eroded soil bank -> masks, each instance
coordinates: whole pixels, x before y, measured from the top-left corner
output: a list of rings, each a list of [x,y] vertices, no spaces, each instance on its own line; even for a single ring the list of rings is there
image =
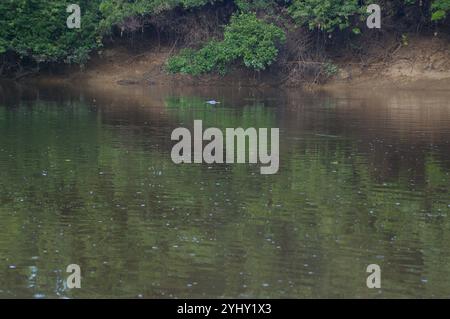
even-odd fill
[[[195,77],[187,75],[175,75],[167,73],[165,66],[167,59],[179,50],[173,46],[155,46],[151,44],[132,49],[128,44],[109,45],[103,50],[93,55],[88,64],[82,69],[78,67],[66,68],[62,70],[42,73],[24,80],[29,81],[62,82],[84,83],[93,86],[168,85],[176,84],[186,86],[230,85],[235,86],[259,86],[323,88],[329,89],[350,87],[355,88],[390,88],[446,90],[450,88],[450,41],[446,36],[409,36],[407,43],[394,38],[376,42],[366,49],[364,55],[356,55],[341,48],[329,53],[331,63],[337,67],[333,74],[319,80],[317,76],[306,76],[298,70],[300,65],[311,65],[324,62],[304,61],[289,61],[293,66],[277,63],[263,72],[248,71],[242,68],[236,68],[225,76],[215,75],[206,75]],[[293,71],[297,66],[297,73]]]

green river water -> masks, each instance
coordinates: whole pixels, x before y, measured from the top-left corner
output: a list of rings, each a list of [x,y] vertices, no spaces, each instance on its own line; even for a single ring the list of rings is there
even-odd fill
[[[0,87],[0,298],[103,298],[107,297],[154,298],[216,298],[409,297],[450,297],[450,91],[338,91],[333,93],[267,89],[235,88],[120,87],[106,90],[82,87],[14,85],[5,82]],[[171,132],[177,127],[192,127],[194,119],[202,119],[204,127],[280,128],[280,169],[276,175],[261,175],[257,164],[174,164],[171,159]],[[65,283],[69,263],[81,265],[82,288],[68,289]],[[381,265],[382,289],[368,289],[366,267],[370,264]],[[214,107],[205,103],[209,98],[222,102]]]

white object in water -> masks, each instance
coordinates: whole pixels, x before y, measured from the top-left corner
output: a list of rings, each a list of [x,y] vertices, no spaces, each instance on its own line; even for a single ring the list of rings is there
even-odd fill
[[[211,105],[220,104],[220,102],[213,100],[208,100],[210,101],[206,101],[206,103]]]

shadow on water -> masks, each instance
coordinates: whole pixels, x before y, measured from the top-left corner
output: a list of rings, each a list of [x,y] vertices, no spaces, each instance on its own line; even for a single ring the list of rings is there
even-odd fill
[[[4,297],[287,297],[380,297],[447,296],[450,292],[449,201],[450,141],[450,92],[441,91],[323,92],[305,92],[294,90],[235,88],[129,87],[96,88],[55,85],[31,86],[3,83],[0,87],[0,295]],[[192,128],[194,119],[203,119],[203,127],[280,127],[280,171],[274,175],[260,175],[258,165],[173,164],[170,157],[172,129],[180,126]],[[74,262],[82,268],[82,289],[67,290],[65,286],[65,267]],[[382,268],[382,289],[372,291],[366,287],[366,267],[374,262]],[[209,98],[222,102],[214,107],[205,103]]]

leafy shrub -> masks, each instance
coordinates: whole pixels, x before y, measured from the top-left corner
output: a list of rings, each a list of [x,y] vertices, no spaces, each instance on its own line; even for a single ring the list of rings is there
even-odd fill
[[[233,57],[242,58],[243,62],[245,66],[256,70],[262,70],[275,61],[278,54],[277,43],[285,41],[285,35],[283,31],[275,25],[266,23],[258,19],[254,13],[236,15],[232,16],[230,24],[225,28],[224,37],[224,43],[229,49]]]
[[[323,67],[323,71],[324,70],[326,76],[329,77],[336,75],[339,71],[339,70],[338,66],[330,62],[326,63],[325,64]]]
[[[308,25],[310,29],[318,29],[330,32],[337,28],[342,29],[349,27],[349,22],[351,17],[361,12],[361,8],[358,4],[358,0],[293,0],[291,5],[289,6],[288,11],[293,18],[300,24],[304,24]]]
[[[211,41],[204,46],[204,47],[197,51],[190,49],[185,49],[181,51],[179,55],[175,56],[168,60],[167,67],[168,71],[172,73],[180,73],[194,75],[199,75],[205,73],[216,72],[220,74],[225,74],[226,72],[227,64],[233,60],[233,54],[224,46],[224,42]]]
[[[223,41],[211,41],[198,51],[188,50],[182,51],[180,55],[172,57],[168,60],[167,67],[168,71],[174,73],[183,73],[195,75],[216,71],[222,74],[225,73],[228,65],[237,60],[241,60],[246,67],[256,70],[263,70],[273,62],[274,62],[278,54],[277,43],[285,41],[285,36],[282,30],[273,24],[269,24],[257,18],[255,14],[251,13],[242,13],[233,15],[229,24],[225,28]]]
[[[88,52],[98,47],[100,43],[97,31],[99,17],[97,11],[99,0],[79,0],[78,2],[82,9],[82,27],[78,29],[67,29],[66,20],[69,14],[65,12],[69,2],[57,0],[1,0],[0,5],[0,52],[13,51],[22,56],[29,56],[38,61],[58,61],[75,62],[80,63],[86,61]]]
[[[431,16],[432,21],[436,21],[445,19],[447,14],[450,10],[450,0],[437,0],[432,3],[432,18]]]

